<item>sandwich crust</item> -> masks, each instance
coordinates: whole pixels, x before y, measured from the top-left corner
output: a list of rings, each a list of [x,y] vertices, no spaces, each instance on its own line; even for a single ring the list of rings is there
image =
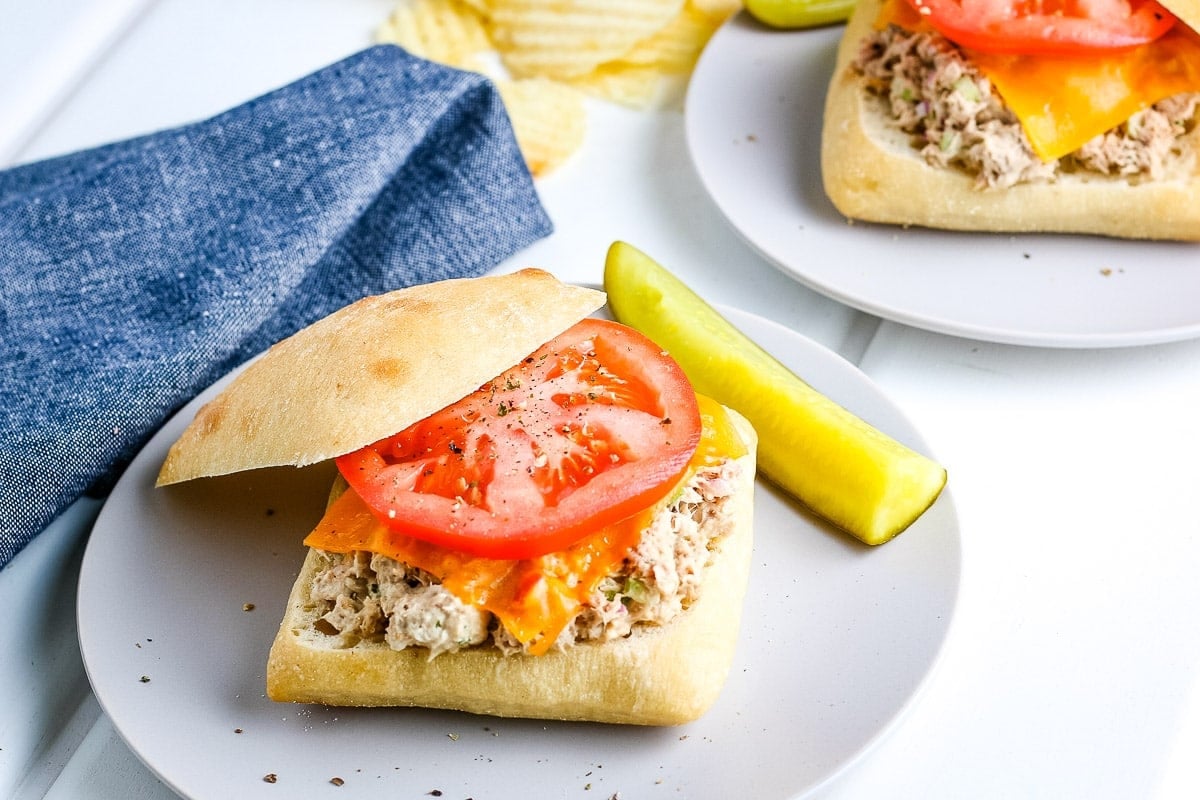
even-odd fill
[[[322,556],[311,549],[294,585],[283,620],[271,650],[267,671],[267,693],[273,700],[346,706],[396,706],[450,709],[497,716],[674,726],[697,718],[714,703],[727,677],[736,645],[751,556],[755,433],[742,416],[729,412],[751,452],[742,459],[738,486],[730,498],[730,513],[721,516],[721,538],[706,567],[700,596],[691,606],[664,625],[638,625],[629,637],[606,642],[590,641],[539,656],[503,654],[495,647],[474,647],[429,658],[425,649],[392,650],[382,642],[361,641],[349,649],[335,646],[339,639],[321,633],[315,625],[322,612],[310,593]]]
[[[1200,31],[1200,0],[1160,0],[1161,4],[1196,31]]]
[[[359,300],[277,344],[243,371],[220,396],[204,406],[171,449],[158,477],[158,486],[267,466],[312,464],[351,452],[405,428],[466,395],[603,305],[603,292],[564,284],[545,271],[529,269],[512,274],[425,284]]]
[[[1161,180],[1131,181],[1123,177],[1080,173],[1060,175],[1053,182],[1025,183],[1002,189],[978,189],[974,177],[956,169],[929,166],[910,142],[909,136],[893,125],[883,99],[872,97],[851,65],[880,12],[882,0],[863,0],[856,6],[839,46],[835,69],[826,99],[822,139],[821,165],[826,193],[837,209],[849,218],[873,222],[971,231],[1087,233],[1126,238],[1200,240],[1200,126],[1184,138],[1183,147],[1194,155]],[[1172,0],[1182,18],[1200,15],[1200,0]]]

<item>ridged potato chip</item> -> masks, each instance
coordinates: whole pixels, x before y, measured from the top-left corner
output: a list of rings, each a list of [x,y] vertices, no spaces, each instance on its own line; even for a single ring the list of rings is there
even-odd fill
[[[581,77],[601,64],[621,58],[639,41],[652,35],[667,25],[683,8],[683,0],[489,0],[488,29],[504,63],[515,77],[538,76],[559,79]]]
[[[636,109],[646,109],[663,104],[664,84],[664,74],[655,67],[617,61],[601,65],[583,76],[569,80],[570,85],[589,95]]]
[[[740,0],[399,0],[392,14],[376,31],[376,41],[395,43],[422,57],[485,74],[495,81],[509,113],[519,146],[533,175],[542,176],[561,165],[584,141],[586,126],[585,94],[639,109],[665,105],[681,97],[689,74],[705,44],[722,22],[742,6]]]
[[[559,166],[582,145],[586,130],[586,112],[581,94],[571,87],[543,78],[500,80],[495,83],[508,111],[519,146],[533,176],[541,176]]]
[[[742,8],[743,4],[741,0],[688,0],[689,4],[696,10],[718,23],[722,23]]]
[[[686,88],[686,80],[705,46],[725,18],[713,14],[725,13],[714,8],[711,14],[697,6],[694,0],[688,0],[685,6],[666,26],[638,43],[620,59],[602,64],[587,74],[571,80],[571,84],[589,94],[638,109],[670,106],[682,98]]]
[[[668,24],[652,35],[636,43],[619,61],[623,63],[655,67],[664,72],[677,73],[691,71],[704,47],[720,25],[714,18],[697,9],[689,2]]]
[[[476,55],[493,49],[481,17],[473,6],[461,0],[400,0],[388,19],[376,32],[376,42],[398,44],[415,55],[452,66],[470,68]]]

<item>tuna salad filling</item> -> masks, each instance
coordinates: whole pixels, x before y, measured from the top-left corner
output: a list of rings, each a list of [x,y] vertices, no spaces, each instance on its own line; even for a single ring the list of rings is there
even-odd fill
[[[563,629],[554,646],[562,650],[584,641],[605,641],[630,635],[636,626],[666,623],[689,606],[700,594],[703,572],[724,533],[729,530],[730,498],[735,490],[741,466],[734,460],[698,471],[672,503],[656,514],[640,541],[614,572],[603,578],[572,622]],[[382,555],[359,551],[343,555],[321,551],[327,565],[313,579],[311,596],[321,614],[315,626],[321,633],[342,638],[341,645],[349,647],[362,640],[381,641],[393,649],[426,648],[431,659],[441,654],[475,646],[495,647],[508,656],[527,650],[492,614],[460,600],[443,587],[433,575]]]
[[[1016,116],[1007,109],[987,78],[969,63],[955,45],[936,33],[911,33],[893,25],[872,34],[865,41],[852,67],[865,77],[868,91],[886,104],[899,128],[913,137],[913,143],[928,163],[962,170],[975,177],[980,188],[1005,188],[1019,183],[1053,181],[1058,175],[1082,172],[1139,179],[1158,179],[1180,155],[1179,140],[1196,126],[1200,94],[1190,93],[1167,98],[1140,112],[1121,125],[1092,139],[1073,153],[1052,162],[1043,162],[1034,152]]]

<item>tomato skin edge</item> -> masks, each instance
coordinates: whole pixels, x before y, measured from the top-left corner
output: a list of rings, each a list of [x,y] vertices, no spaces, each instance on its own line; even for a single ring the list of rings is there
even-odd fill
[[[528,559],[563,550],[595,530],[631,517],[658,502],[671,493],[688,470],[687,459],[678,471],[663,471],[664,476],[653,489],[610,506],[602,522],[589,518],[567,525],[526,530],[524,535],[507,535],[491,537],[461,534],[442,526],[398,522],[368,502],[370,510],[380,522],[391,531],[473,556],[497,559]],[[373,456],[365,454],[364,450],[337,458],[338,469],[344,477],[361,469],[361,465]],[[448,506],[454,501],[422,494],[419,503]],[[464,515],[463,529],[471,526],[471,518],[482,512],[473,509]]]
[[[1154,0],[1142,0],[1127,20],[1103,20],[1087,17],[1072,17],[1046,14],[992,19],[968,19],[957,0],[905,0],[919,17],[948,39],[963,48],[998,54],[1048,56],[1063,56],[1091,52],[1101,57],[1104,53],[1130,49],[1150,43],[1165,34],[1178,21],[1173,14]]]
[[[648,508],[672,492],[685,473],[701,438],[700,414],[695,392],[680,367],[655,344],[634,329],[610,321],[589,319],[542,347],[552,347],[568,334],[613,337],[599,350],[633,353],[617,367],[637,372],[635,379],[650,381],[664,405],[666,419],[642,414],[634,416],[653,420],[658,429],[653,431],[670,445],[662,452],[650,452],[627,465],[600,472],[547,505],[548,513],[521,519],[527,508],[508,515],[464,502],[459,498],[415,492],[385,485],[388,461],[383,452],[401,433],[335,459],[339,470],[383,525],[395,532],[471,555],[502,559],[530,558],[564,549],[590,533]],[[502,383],[520,364],[497,377],[496,383]],[[455,408],[455,404],[428,419],[435,418]],[[521,364],[532,362],[541,349]]]

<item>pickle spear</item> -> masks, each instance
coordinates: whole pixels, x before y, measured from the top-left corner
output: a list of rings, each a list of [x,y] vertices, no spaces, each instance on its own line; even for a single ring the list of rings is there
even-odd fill
[[[699,391],[745,415],[759,434],[758,461],[763,474],[820,516],[869,545],[882,544],[906,529],[935,502],[947,480],[946,470],[936,462],[898,442],[823,395],[749,339],[665,268],[631,245],[619,241],[610,246],[605,263],[604,286],[615,319],[640,330],[670,352]]]
[[[822,26],[845,21],[851,14],[855,5],[855,0],[744,0],[745,9],[757,20],[772,27],[784,29],[795,29]]]

